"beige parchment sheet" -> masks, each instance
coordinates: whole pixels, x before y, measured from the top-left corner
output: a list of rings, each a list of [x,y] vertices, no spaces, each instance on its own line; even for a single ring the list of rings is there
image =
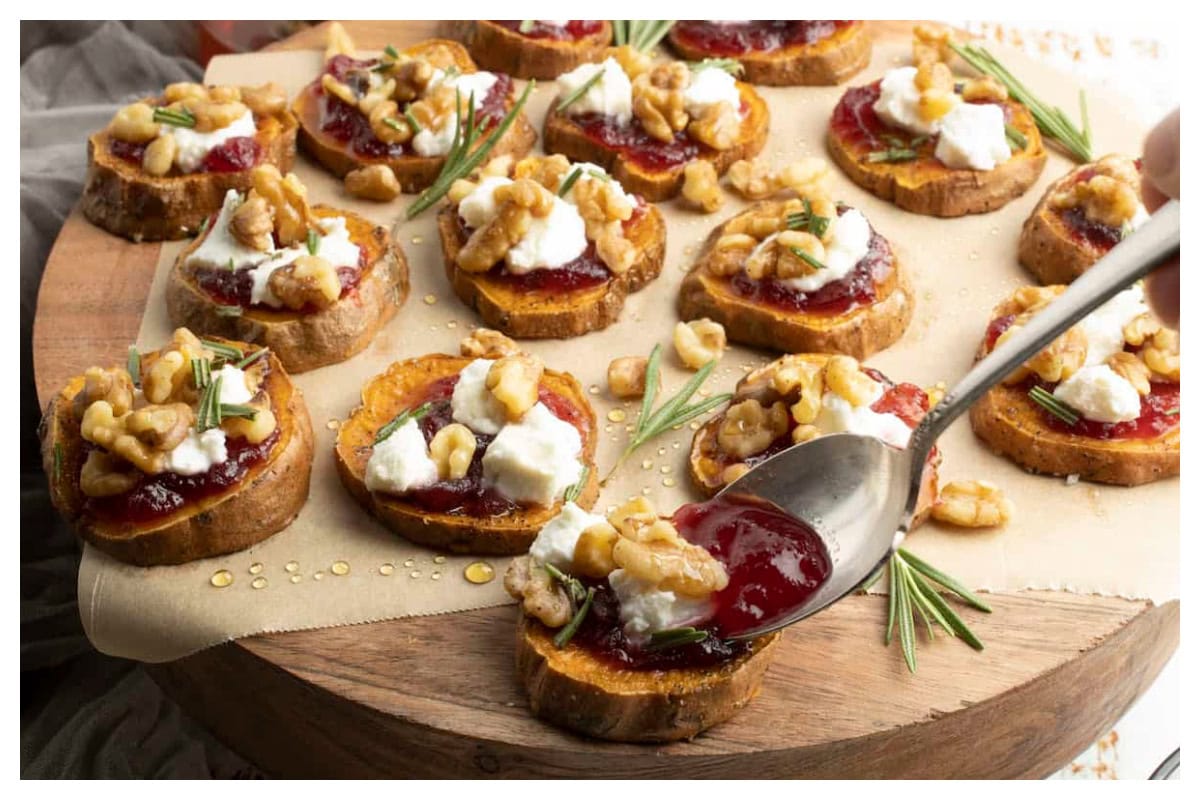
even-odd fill
[[[261,633],[361,623],[405,616],[453,612],[508,602],[499,581],[508,559],[490,558],[498,579],[481,586],[466,582],[462,569],[477,558],[445,556],[409,543],[378,525],[342,488],[331,458],[337,423],[358,404],[360,386],[394,360],[437,352],[457,353],[458,342],[479,321],[451,292],[444,275],[432,210],[411,223],[402,220],[411,195],[385,205],[353,201],[338,182],[301,156],[295,169],[316,201],[347,208],[394,229],[411,267],[411,293],[406,304],[366,351],[345,363],[294,377],[310,408],[316,438],[310,498],[292,526],[250,550],[176,567],[139,568],[121,564],[88,546],[80,569],[79,596],[84,626],[102,652],[152,662],[170,660],[230,639]],[[994,591],[1046,588],[1164,600],[1178,596],[1179,490],[1176,479],[1129,490],[1030,475],[980,446],[963,418],[943,440],[943,479],[987,478],[1003,486],[1016,503],[1016,517],[1003,531],[963,532],[927,524],[908,541],[910,547],[971,586]],[[1069,169],[1068,159],[1053,153],[1039,183],[1023,197],[995,213],[950,220],[931,219],[899,210],[861,190],[838,172],[836,197],[863,210],[913,273],[917,302],[915,317],[903,340],[869,361],[897,381],[952,383],[967,371],[993,304],[1029,278],[1015,261],[1019,228],[1049,183]],[[623,447],[637,409],[611,400],[604,387],[606,365],[615,356],[647,353],[656,341],[666,348],[664,398],[687,378],[669,346],[678,286],[698,246],[713,226],[745,205],[730,194],[722,211],[706,217],[664,202],[669,231],[667,259],[661,277],[628,301],[617,325],[573,340],[525,342],[549,367],[572,372],[589,389],[600,427],[599,466],[606,471]],[[685,466],[692,430],[685,428],[647,444],[629,460],[600,497],[599,509],[641,492],[665,511],[698,498],[689,486]],[[771,130],[764,156],[779,164],[803,155],[824,155],[824,130],[843,88],[759,89],[771,106]],[[251,84],[274,79],[294,94],[319,71],[321,56],[316,51],[219,57],[208,67],[207,82]],[[1143,133],[1122,117],[1120,100],[1095,89],[1088,94],[1099,151],[1139,152]],[[164,246],[137,344],[155,349],[171,334],[163,300],[166,275],[181,245]],[[1005,61],[1044,97],[1074,111],[1078,86],[1013,51],[1002,50]],[[745,372],[776,355],[734,346],[729,349],[702,392],[728,391]],[[866,83],[909,58],[907,43],[877,45],[873,62],[853,83]],[[543,84],[531,98],[525,113],[539,130],[554,88]],[[234,576],[233,584],[218,590],[209,579],[223,568]],[[350,566],[346,575],[330,569],[339,560]]]

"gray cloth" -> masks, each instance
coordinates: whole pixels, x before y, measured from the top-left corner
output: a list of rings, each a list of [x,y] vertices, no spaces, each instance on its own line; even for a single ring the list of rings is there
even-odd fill
[[[201,68],[187,56],[195,46],[191,23],[23,22],[21,26],[21,420],[21,769],[23,777],[258,777],[255,768],[220,744],[163,694],[138,664],[101,655],[92,648],[81,628],[76,598],[79,549],[74,536],[51,508],[40,464],[36,426],[41,415],[32,378],[31,333],[37,293],[45,260],[66,216],[79,198],[86,167],[86,135],[104,126],[122,101],[158,92],[168,82],[199,79]]]

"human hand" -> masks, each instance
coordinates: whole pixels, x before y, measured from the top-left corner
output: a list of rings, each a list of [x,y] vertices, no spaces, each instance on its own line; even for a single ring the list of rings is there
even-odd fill
[[[1180,199],[1180,111],[1176,109],[1159,123],[1146,138],[1142,163],[1142,192],[1144,205],[1152,213],[1170,199]],[[1179,258],[1167,262],[1148,276],[1146,286],[1148,300],[1153,310],[1169,327],[1179,328]]]

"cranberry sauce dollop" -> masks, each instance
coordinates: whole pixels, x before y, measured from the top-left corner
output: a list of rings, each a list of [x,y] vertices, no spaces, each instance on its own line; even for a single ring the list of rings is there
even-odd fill
[[[258,164],[262,155],[262,148],[253,137],[233,137],[214,148],[205,156],[196,172],[201,173],[224,173],[248,170]],[[135,144],[112,138],[109,145],[110,152],[115,156],[130,163],[141,165],[147,144]]]
[[[456,480],[441,480],[428,487],[411,490],[403,495],[405,501],[429,512],[460,515],[483,518],[504,516],[520,509],[520,505],[483,483],[482,459],[494,436],[475,433],[476,449],[466,477]],[[453,422],[450,402],[459,376],[455,374],[433,381],[413,404],[414,408],[427,403],[431,405],[430,409],[417,423],[427,443],[442,429]],[[572,403],[543,386],[539,386],[539,400],[558,418],[573,425],[580,431],[581,439],[589,434],[586,420]]]
[[[1105,423],[1080,417],[1072,426],[1029,399],[1028,403],[1037,409],[1045,425],[1055,431],[1103,440],[1126,439],[1149,439],[1158,437],[1180,426],[1180,383],[1167,381],[1152,381],[1150,394],[1142,397],[1140,414],[1137,419],[1118,423]],[[1016,315],[1009,314],[992,320],[988,327],[985,340],[989,353],[993,348],[1000,335],[1012,325]],[[1015,387],[1025,395],[1036,385],[1052,393],[1057,384],[1044,381],[1034,376]],[[1136,353],[1136,348],[1126,347],[1127,351]]]
[[[807,45],[816,43],[833,35],[838,29],[849,25],[851,21],[818,20],[764,21],[718,24],[706,21],[689,20],[676,23],[672,34],[683,44],[713,55],[724,56],[735,56],[753,52],[768,52],[794,45]]]
[[[519,20],[494,20],[493,23],[531,39],[550,39],[560,41],[576,41],[587,36],[594,35],[602,29],[602,22],[598,20],[569,20],[565,26],[550,25],[540,21],[533,21],[529,30],[523,32],[519,29],[523,21]]]
[[[189,503],[196,502],[220,493],[240,482],[250,470],[268,457],[280,436],[278,428],[267,439],[258,444],[252,444],[241,438],[229,438],[226,443],[227,461],[212,466],[207,472],[190,476],[167,472],[144,477],[137,486],[124,494],[88,500],[89,510],[102,519],[126,521],[136,524],[149,522],[175,512]]]
[[[766,304],[788,312],[822,315],[839,315],[876,301],[877,285],[888,277],[894,266],[894,258],[889,243],[872,227],[867,253],[844,278],[831,282],[813,292],[803,292],[782,281],[772,278],[757,280],[750,278],[743,269],[730,279],[730,286],[735,293],[752,302]],[[839,216],[849,209],[839,206]]]
[[[666,143],[650,136],[635,117],[627,124],[620,124],[612,117],[594,113],[588,113],[571,117],[587,137],[607,149],[619,152],[629,161],[650,172],[665,171],[690,162],[709,149],[688,137],[685,131],[678,132],[672,142]]]
[[[556,268],[537,269],[521,274],[508,272],[504,261],[498,262],[486,273],[490,279],[522,292],[539,292],[554,294],[590,288],[604,284],[612,278],[612,274],[597,254],[594,243],[588,242],[586,249],[575,259]],[[458,220],[461,243],[465,242],[474,231],[460,216]],[[639,203],[635,210],[635,217],[644,206]]]
[[[369,158],[393,158],[413,153],[405,144],[388,144],[377,138],[372,131],[367,117],[357,108],[334,96],[326,95],[318,78],[305,90],[318,98],[322,112],[318,123],[322,131],[341,143],[346,144],[358,155]],[[368,84],[367,74],[378,64],[378,60],[357,60],[344,55],[336,55],[326,65],[325,72],[361,93],[366,91]],[[499,123],[505,115],[507,100],[512,88],[512,80],[508,75],[497,73],[497,78],[476,113],[476,118],[490,128]]]
[[[1060,215],[1076,242],[1085,243],[1102,252],[1107,252],[1122,240],[1123,232],[1121,228],[1088,219],[1083,209],[1077,206],[1061,210]],[[1072,183],[1083,183],[1096,176],[1097,172],[1091,167],[1079,172]],[[1140,158],[1137,163],[1140,172]]]

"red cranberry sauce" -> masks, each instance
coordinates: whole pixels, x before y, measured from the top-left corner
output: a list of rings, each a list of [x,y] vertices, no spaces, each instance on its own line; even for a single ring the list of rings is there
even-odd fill
[[[550,39],[558,41],[575,41],[598,33],[602,28],[602,21],[596,20],[571,20],[564,26],[548,24],[542,21],[532,21],[532,25],[529,30],[520,31],[522,20],[494,20],[493,23],[531,39]]]
[[[137,144],[114,138],[109,140],[109,151],[114,156],[130,163],[141,165],[147,144]]]
[[[318,79],[305,90],[322,100],[319,106],[322,110],[318,123],[322,131],[343,144],[348,144],[355,153],[363,157],[385,159],[412,153],[404,144],[388,144],[377,138],[372,131],[367,117],[357,108],[334,96],[326,95]],[[354,89],[360,96],[369,88],[368,78],[371,68],[379,64],[378,60],[356,60],[344,55],[337,55],[326,64],[325,72]],[[476,118],[490,128],[500,122],[507,112],[507,101],[512,89],[512,79],[507,75],[497,73],[497,78],[476,113]]]
[[[1141,398],[1141,413],[1137,419],[1118,423],[1105,423],[1080,417],[1074,425],[1069,425],[1031,400],[1027,401],[1039,410],[1042,421],[1050,428],[1059,432],[1104,440],[1115,439],[1146,439],[1155,438],[1178,427],[1180,423],[1180,383],[1167,381],[1152,381],[1150,394]],[[989,353],[993,348],[1000,335],[1012,325],[1016,315],[1009,314],[992,320],[988,327],[985,340]],[[1052,393],[1057,384],[1045,382],[1034,376],[1017,387],[1024,395],[1036,385]],[[1132,348],[1126,347],[1130,352],[1137,352]]]
[[[753,52],[768,52],[795,45],[811,45],[831,36],[839,29],[848,25],[851,21],[820,20],[762,21],[728,24],[715,24],[707,21],[692,20],[676,22],[672,35],[683,44],[716,56],[735,56]]]
[[[187,476],[169,472],[145,476],[137,486],[124,494],[103,498],[92,498],[87,501],[89,510],[100,518],[125,521],[135,524],[150,522],[175,512],[189,503],[197,502],[218,494],[239,483],[249,471],[268,457],[279,438],[279,432],[277,428],[267,439],[258,444],[252,444],[243,438],[229,438],[226,443],[227,461],[214,465],[205,473]]]
[[[692,140],[685,132],[678,132],[672,142],[665,143],[650,136],[635,117],[624,126],[611,117],[595,113],[572,116],[573,121],[581,128],[586,136],[606,149],[619,152],[628,160],[651,172],[668,170],[690,162],[710,149]]]
[[[752,302],[765,304],[790,312],[817,315],[839,315],[876,301],[878,284],[887,278],[894,267],[894,259],[889,243],[872,228],[868,252],[843,279],[831,282],[813,292],[805,292],[794,288],[783,281],[772,278],[757,280],[751,279],[744,270],[738,272],[729,282],[734,292]],[[839,206],[839,215],[849,209]]]
[[[873,148],[886,144],[882,136],[896,132],[880,119],[872,107],[879,98],[881,91],[881,81],[876,81],[870,84],[847,89],[833,111],[830,127],[837,136],[852,143],[861,143]],[[899,131],[900,136],[908,136],[907,132]]]
[[[583,253],[575,259],[556,268],[538,269],[522,274],[510,273],[503,261],[497,262],[487,274],[489,278],[519,291],[555,294],[590,288],[604,284],[612,278],[611,273],[596,252],[594,243],[589,242]],[[461,241],[465,242],[473,231],[460,216],[458,220]],[[635,208],[635,216],[644,207],[640,203]]]
[[[227,173],[248,170],[258,164],[262,156],[262,148],[253,137],[232,137],[208,152],[196,172]],[[147,145],[131,143],[116,139],[110,139],[109,151],[115,156],[130,163],[141,165]]]
[[[1111,249],[1123,239],[1123,233],[1120,227],[1112,226],[1088,219],[1082,208],[1072,207],[1060,211],[1061,217],[1077,242],[1087,244],[1099,251],[1106,252]],[[1096,169],[1087,168],[1080,171],[1072,183],[1086,182],[1097,175]]]

